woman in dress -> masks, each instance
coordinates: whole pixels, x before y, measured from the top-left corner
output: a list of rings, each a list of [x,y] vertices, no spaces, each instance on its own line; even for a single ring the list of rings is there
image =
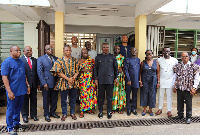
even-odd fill
[[[160,72],[159,65],[157,61],[152,59],[152,52],[151,50],[147,50],[145,53],[146,55],[146,59],[141,63],[140,82],[139,80],[141,89],[140,94],[140,102],[141,106],[143,106],[144,110],[143,108],[142,116],[144,116],[146,114],[147,110],[147,106],[149,106],[149,111],[147,112],[151,115],[149,116],[153,116],[155,114],[152,112],[152,108],[155,108],[156,102],[156,96],[157,88],[159,88],[160,84]]]
[[[118,53],[120,53],[120,47],[116,45],[115,47],[114,45],[114,54],[116,57],[118,65],[118,69],[119,73],[118,78],[118,84],[117,82],[114,86],[113,92],[112,105],[113,114],[117,110],[119,114],[123,114],[123,111],[121,111],[122,108],[126,106],[126,100],[125,83],[125,76],[123,70],[124,65],[123,64],[125,57]]]
[[[93,58],[92,60],[88,54],[88,53],[87,49],[82,49],[81,53],[81,57],[82,57],[79,61],[80,68],[79,69],[80,73],[79,80],[80,98],[80,116],[78,117],[83,118],[84,116],[84,112],[86,111],[90,114],[94,114],[94,112],[92,112],[92,109],[96,107],[97,103],[97,94],[95,82],[93,76],[93,71],[94,65],[95,63]]]

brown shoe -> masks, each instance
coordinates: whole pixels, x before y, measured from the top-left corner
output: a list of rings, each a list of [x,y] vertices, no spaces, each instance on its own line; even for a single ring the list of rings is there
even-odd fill
[[[77,118],[75,114],[71,114],[70,116],[71,116],[73,120],[76,120]]]
[[[67,118],[67,115],[63,115],[61,119],[62,122],[66,120],[64,119]]]
[[[167,113],[168,117],[172,117],[171,111],[168,111]]]
[[[160,109],[154,114],[158,115],[162,114],[162,109]]]

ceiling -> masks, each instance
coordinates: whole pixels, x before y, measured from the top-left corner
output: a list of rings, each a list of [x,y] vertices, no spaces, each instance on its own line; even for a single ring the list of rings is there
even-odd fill
[[[0,5],[0,16],[12,14],[12,18],[15,16],[19,20],[23,22],[45,20],[48,24],[55,25],[55,12],[64,12],[65,16],[65,25],[72,26],[80,26],[84,27],[88,26],[97,27],[106,27],[125,28],[126,30],[132,27],[133,29],[135,26],[135,18],[139,15],[147,15],[147,25],[160,25],[165,26],[170,28],[183,27],[186,29],[200,29],[200,16],[191,14],[181,14],[173,13],[157,12],[155,11],[172,0],[116,0],[49,0],[51,7],[38,7],[18,6],[4,5]],[[0,22],[7,20],[1,17]],[[10,19],[10,20],[14,21],[16,19]]]

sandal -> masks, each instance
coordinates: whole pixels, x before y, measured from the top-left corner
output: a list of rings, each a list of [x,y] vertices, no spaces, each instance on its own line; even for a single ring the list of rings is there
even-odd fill
[[[89,114],[94,115],[95,113],[91,110],[87,111]]]
[[[143,116],[145,116],[146,112],[147,111],[143,110],[142,115]]]
[[[151,113],[149,110],[148,112],[150,115],[151,116],[155,115],[154,114],[151,109]]]
[[[66,120],[65,119],[67,118],[67,115],[63,115],[61,119],[62,122]]]
[[[72,114],[70,115],[73,120],[76,120],[77,118],[75,114]]]
[[[81,118],[85,117],[84,116],[84,113],[82,111],[79,116]]]
[[[123,114],[124,112],[120,110],[118,112],[119,114]]]
[[[116,111],[114,110],[113,109],[112,114],[115,114]]]
[[[154,114],[158,115],[162,114],[162,109],[160,109]]]

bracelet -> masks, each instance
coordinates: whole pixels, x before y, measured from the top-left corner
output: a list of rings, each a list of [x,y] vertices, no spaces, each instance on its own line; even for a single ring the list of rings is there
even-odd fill
[[[30,87],[30,85],[27,85],[27,87]]]

